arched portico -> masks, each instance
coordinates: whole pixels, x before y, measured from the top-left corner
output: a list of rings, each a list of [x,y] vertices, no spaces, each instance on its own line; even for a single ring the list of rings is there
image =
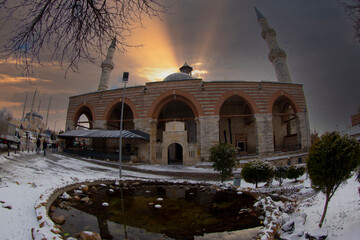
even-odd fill
[[[223,102],[219,110],[219,139],[220,143],[228,143],[236,147],[239,154],[252,154],[256,153],[256,134],[254,112],[253,108],[249,102],[241,96],[237,95],[232,95],[223,101]]]
[[[90,107],[86,105],[85,105],[78,108],[74,116],[75,129],[93,129],[94,118],[93,117],[93,113]]]
[[[111,130],[115,130],[120,129],[121,114],[122,104],[121,102],[116,103],[118,104],[113,105],[111,109],[109,110],[107,114],[106,121],[107,129]],[[123,118],[123,129],[125,130],[129,130],[134,129],[134,116],[133,112],[131,108],[128,104],[124,103]]]
[[[293,101],[287,96],[283,95],[277,97],[273,103],[272,110],[273,137],[275,151],[292,151],[299,150],[301,146],[300,145],[299,136],[300,134],[298,130],[299,128],[299,121],[297,113],[298,109]]]

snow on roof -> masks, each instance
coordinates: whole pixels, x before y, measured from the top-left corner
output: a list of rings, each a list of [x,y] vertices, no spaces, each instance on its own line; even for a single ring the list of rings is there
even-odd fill
[[[164,81],[168,81],[181,80],[185,80],[194,79],[193,77],[185,73],[173,73],[171,74],[166,77],[165,77]]]
[[[59,135],[58,137],[63,138],[77,137],[82,138],[119,138],[120,136],[120,131],[118,130],[72,130],[67,132],[66,132]],[[149,134],[146,133],[139,130],[122,130],[122,138],[129,139],[140,139],[148,141],[150,140]]]

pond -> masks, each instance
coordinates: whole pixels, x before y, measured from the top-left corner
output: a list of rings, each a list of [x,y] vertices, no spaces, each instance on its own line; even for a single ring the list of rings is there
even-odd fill
[[[103,184],[91,186],[84,186],[68,191],[55,200],[49,211],[50,217],[56,222],[60,223],[63,237],[75,237],[82,231],[90,231],[100,233],[102,239],[192,239],[201,236],[208,236],[212,233],[218,233],[217,235],[231,231],[236,231],[261,226],[260,213],[253,210],[253,205],[257,200],[253,197],[244,193],[228,189],[220,189],[215,186],[195,184],[186,184],[159,182],[123,182],[119,184]]]

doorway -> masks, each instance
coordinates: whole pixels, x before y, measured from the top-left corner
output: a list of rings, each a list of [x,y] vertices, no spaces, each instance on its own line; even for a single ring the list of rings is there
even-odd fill
[[[173,143],[169,145],[168,150],[168,164],[171,165],[182,165],[183,163],[183,147],[179,144],[177,143]]]

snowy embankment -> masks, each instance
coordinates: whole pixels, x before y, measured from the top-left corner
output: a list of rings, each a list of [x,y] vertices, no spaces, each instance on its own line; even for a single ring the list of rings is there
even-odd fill
[[[34,208],[46,200],[54,190],[71,184],[102,179],[117,179],[119,175],[118,169],[102,166],[92,163],[86,162],[56,154],[50,154],[46,157],[32,153],[11,154],[10,158],[3,154],[0,157],[0,225],[1,239],[18,240],[32,240],[31,229],[39,229],[38,215],[46,218],[44,210],[39,210],[37,215]],[[295,228],[292,232],[282,232],[281,237],[285,239],[305,239],[306,232],[314,233],[319,232],[318,223],[321,217],[325,201],[323,193],[315,194],[310,186],[310,181],[304,177],[297,183],[290,181],[285,182],[282,187],[278,187],[278,182],[274,181],[272,187],[262,187],[258,189],[253,189],[254,185],[243,181],[238,191],[252,191],[266,195],[280,193],[295,201],[284,203],[264,197],[258,201],[258,207],[266,208],[264,222],[265,226],[262,231],[262,239],[266,239],[272,232],[275,225],[279,229],[290,224],[288,229]],[[327,239],[334,240],[338,239],[357,240],[360,235],[360,197],[357,189],[360,184],[352,177],[343,187],[339,188],[330,202],[325,222],[321,231],[325,231],[328,235]],[[171,177],[167,177],[128,171],[124,171],[123,175],[129,179],[134,178],[161,179],[170,181]],[[194,172],[192,168],[169,168],[169,171]],[[159,166],[146,166],[147,169],[158,170]],[[52,226],[48,226],[47,229],[51,236],[55,236],[51,232]],[[227,185],[232,183],[227,181]],[[178,179],[182,181],[187,179]],[[207,171],[212,172],[209,168]]]

